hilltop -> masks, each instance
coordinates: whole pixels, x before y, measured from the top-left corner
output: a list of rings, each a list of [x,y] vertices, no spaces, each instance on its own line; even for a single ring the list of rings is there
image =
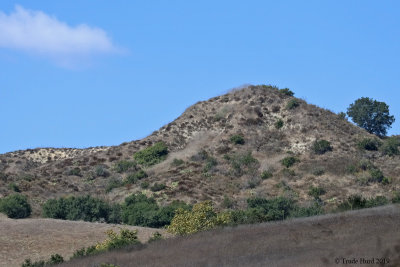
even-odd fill
[[[234,207],[244,207],[246,199],[251,196],[272,197],[282,195],[291,195],[305,205],[314,199],[308,194],[310,186],[323,188],[327,193],[320,196],[327,209],[334,208],[350,195],[359,194],[367,198],[381,195],[390,199],[399,190],[400,156],[388,156],[379,151],[367,151],[356,146],[359,141],[373,136],[335,113],[308,103],[272,86],[250,86],[191,105],[180,117],[143,139],[124,143],[118,146],[81,149],[39,148],[12,152],[0,155],[0,196],[10,195],[16,188],[28,197],[33,207],[35,217],[40,215],[40,207],[47,199],[69,195],[84,195],[88,194],[115,202],[119,202],[132,193],[139,192],[154,196],[161,205],[177,199],[193,203],[211,199],[221,210],[227,198]],[[133,154],[163,141],[168,150],[165,160],[152,166],[136,165],[129,170],[118,169],[118,163],[125,161],[134,162]],[[320,155],[313,150],[314,141],[327,140],[332,150]],[[374,182],[369,171],[371,166],[380,170],[387,179],[387,183]],[[124,182],[140,167],[146,174],[140,181]],[[295,158],[294,165],[289,168],[282,165],[282,160],[287,157]],[[163,185],[153,192],[149,188],[156,183]]]

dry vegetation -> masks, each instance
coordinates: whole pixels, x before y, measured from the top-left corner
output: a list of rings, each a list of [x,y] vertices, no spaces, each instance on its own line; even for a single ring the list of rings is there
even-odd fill
[[[34,261],[43,260],[48,260],[52,254],[58,253],[66,259],[70,258],[76,250],[104,241],[107,236],[105,232],[110,229],[112,229],[118,232],[118,228],[123,227],[132,230],[138,229],[138,237],[141,242],[145,242],[157,231],[165,235],[165,230],[140,227],[115,225],[109,224],[83,222],[81,221],[68,221],[49,219],[21,219],[17,220],[9,219],[4,216],[0,216],[0,246],[1,250],[0,257],[0,266],[8,267],[13,266],[20,266],[24,259],[30,258]]]
[[[266,197],[291,196],[304,206],[313,201],[313,197],[308,194],[310,186],[323,188],[325,192],[320,198],[327,212],[333,210],[350,195],[359,194],[366,198],[381,196],[391,199],[395,192],[400,192],[400,155],[388,156],[379,151],[360,150],[356,144],[362,139],[375,137],[330,111],[308,104],[304,101],[283,93],[273,86],[251,86],[200,102],[188,108],[181,116],[144,139],[124,143],[118,146],[82,149],[52,148],[40,148],[13,152],[0,155],[0,198],[11,194],[16,190],[27,196],[33,210],[32,218],[41,217],[41,206],[46,200],[63,196],[89,195],[113,202],[122,202],[129,194],[141,192],[156,199],[161,206],[175,200],[181,200],[192,204],[211,199],[218,209],[224,209],[224,199],[229,198],[233,208],[246,208],[246,198],[254,196]],[[123,170],[115,168],[118,162],[124,161],[133,162],[135,153],[159,142],[165,142],[169,152],[165,160],[153,166],[136,166]],[[332,149],[323,154],[313,153],[313,143],[319,140],[328,140]],[[379,168],[388,180],[384,183],[373,181],[367,165]],[[296,158],[292,167],[282,166],[282,160],[288,157]],[[137,181],[134,176],[141,167],[148,175]],[[70,237],[64,236],[58,240],[67,244]],[[24,223],[16,220],[15,225]],[[10,255],[2,253],[3,258]]]
[[[398,223],[400,219],[400,206],[392,206],[314,217],[298,219],[280,222],[221,229],[197,234],[188,238],[174,238],[153,243],[144,248],[143,247],[120,250],[78,260],[74,260],[60,266],[99,266],[103,263],[110,263],[119,266],[258,266],[339,266],[335,263],[336,259],[375,259],[375,266],[400,266],[400,238],[398,234]],[[389,261],[382,265],[377,264],[377,259],[385,259]],[[348,264],[345,266],[360,266],[360,264]]]

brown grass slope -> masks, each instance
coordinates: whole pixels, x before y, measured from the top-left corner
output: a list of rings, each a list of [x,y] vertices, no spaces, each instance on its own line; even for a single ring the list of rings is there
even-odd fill
[[[350,260],[363,258],[367,260],[374,259],[374,263],[367,264],[377,266],[400,266],[400,239],[399,232],[400,208],[399,204],[377,208],[313,217],[290,220],[274,223],[267,223],[256,225],[241,226],[234,228],[227,228],[200,233],[189,237],[174,238],[150,244],[146,248],[137,250],[121,250],[76,260],[66,263],[60,266],[99,266],[103,263],[110,263],[119,266],[215,266],[336,266],[365,266],[360,264],[343,264],[343,259]],[[339,265],[334,261],[339,259]],[[385,264],[379,264],[379,259]]]
[[[118,233],[120,227],[127,228],[131,230],[138,230],[138,237],[141,242],[147,242],[150,237],[157,231],[165,235],[165,230],[131,226],[125,226],[77,221],[68,221],[49,219],[21,219],[17,220],[9,219],[4,216],[0,216],[0,266],[10,267],[13,266],[21,266],[25,258],[30,258],[34,261],[44,260],[47,261],[51,255],[58,253],[63,256],[66,260],[70,258],[76,250],[94,245],[98,242],[102,242],[107,238],[106,231],[111,229]]]
[[[324,187],[327,193],[321,198],[331,206],[335,206],[349,195],[358,193],[366,197],[381,195],[391,198],[394,191],[399,190],[400,156],[389,157],[377,152],[361,151],[355,146],[358,140],[371,135],[331,112],[297,99],[300,105],[292,110],[286,108],[288,102],[295,98],[281,94],[277,88],[269,86],[250,86],[240,90],[234,90],[224,95],[200,102],[188,108],[181,116],[144,139],[125,143],[118,146],[83,149],[68,149],[40,148],[13,152],[0,155],[0,196],[5,196],[12,193],[8,186],[12,182],[16,183],[24,194],[28,195],[34,209],[34,215],[39,215],[41,204],[47,199],[61,196],[90,194],[113,201],[122,201],[129,193],[138,192],[153,194],[148,190],[141,189],[139,183],[115,189],[106,194],[105,188],[111,179],[123,180],[128,174],[118,174],[113,169],[114,164],[121,160],[131,160],[134,153],[159,141],[166,142],[170,152],[165,161],[147,169],[149,183],[165,183],[167,187],[154,195],[161,204],[176,199],[181,199],[192,203],[209,199],[220,205],[225,195],[232,198],[238,207],[244,207],[246,198],[254,195],[273,196],[288,194],[296,196],[300,202],[306,203],[312,199],[306,194],[311,185]],[[364,171],[353,173],[346,172],[349,165],[356,165],[362,160],[369,161],[380,168],[384,174],[393,180],[389,185],[362,182],[368,178],[368,172]],[[227,155],[240,155],[250,152],[259,161],[249,170],[244,168],[243,173],[235,174],[230,163],[226,159]],[[326,139],[332,143],[333,151],[320,155],[313,154],[310,148],[313,142],[320,139]],[[289,155],[295,155],[300,161],[289,171],[282,167],[280,160]],[[205,173],[204,168],[207,162],[198,155],[203,149],[218,162]],[[245,145],[235,145],[230,142],[230,137],[235,134],[242,134],[245,139]],[[104,166],[111,174],[107,177],[96,177],[95,168],[100,165]],[[258,178],[265,169],[273,172],[273,178],[262,181]],[[175,157],[184,160],[184,164],[177,166],[170,165]],[[277,129],[274,124],[281,119],[284,123],[282,128]],[[70,170],[76,168],[80,169],[80,175],[71,175]],[[315,169],[323,170],[323,175],[316,175]]]

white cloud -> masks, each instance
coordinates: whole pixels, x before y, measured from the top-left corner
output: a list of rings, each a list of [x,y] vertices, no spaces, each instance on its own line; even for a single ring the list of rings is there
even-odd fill
[[[40,11],[34,11],[26,9],[20,6],[16,6],[14,12],[8,15],[0,11],[0,47],[16,49],[31,53],[42,55],[62,62],[78,60],[82,57],[90,56],[96,54],[114,53],[118,50],[114,45],[104,30],[83,24],[74,27],[70,26],[63,22],[59,21],[56,17],[48,15]]]

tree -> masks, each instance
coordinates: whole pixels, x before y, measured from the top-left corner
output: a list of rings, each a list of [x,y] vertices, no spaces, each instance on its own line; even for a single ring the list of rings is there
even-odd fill
[[[395,120],[394,116],[389,115],[389,108],[386,103],[377,101],[367,97],[363,97],[358,99],[352,104],[351,104],[347,110],[347,115],[352,118],[353,122],[366,130],[370,133],[375,134],[379,136],[386,136],[387,130]]]

